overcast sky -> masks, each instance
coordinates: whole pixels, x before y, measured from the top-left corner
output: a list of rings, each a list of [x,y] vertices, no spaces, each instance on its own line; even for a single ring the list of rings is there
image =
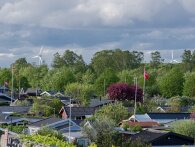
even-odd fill
[[[0,66],[4,67],[8,66],[18,58],[25,56],[28,62],[36,62],[36,59],[32,59],[31,57],[37,55],[42,45],[44,48],[42,56],[46,63],[50,64],[53,58],[53,54],[57,52],[62,53],[67,49],[71,49],[77,53],[83,55],[85,61],[89,63],[91,58],[95,52],[105,49],[111,49],[120,48],[126,50],[135,50],[144,51],[146,57],[145,60],[149,58],[151,51],[157,50],[162,51],[162,57],[167,61],[171,59],[171,50],[174,50],[174,58],[179,60],[183,49],[193,49],[195,46],[195,0],[0,0]]]

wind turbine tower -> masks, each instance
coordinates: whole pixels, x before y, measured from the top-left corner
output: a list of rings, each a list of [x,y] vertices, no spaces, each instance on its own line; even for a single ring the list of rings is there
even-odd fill
[[[174,57],[174,53],[172,49],[171,55],[171,59],[170,63],[179,63],[179,61],[175,60]]]
[[[37,58],[38,60],[39,66],[41,66],[43,62],[42,57],[43,47],[41,47],[39,54],[31,58]]]

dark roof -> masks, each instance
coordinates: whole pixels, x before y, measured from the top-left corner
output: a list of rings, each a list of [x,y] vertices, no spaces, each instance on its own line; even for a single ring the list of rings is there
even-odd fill
[[[85,120],[71,120],[79,126],[81,125],[81,123]]]
[[[10,112],[23,113],[27,113],[29,111],[30,107],[26,106],[0,106],[0,113],[5,112]]]
[[[150,117],[152,119],[189,119],[190,118],[190,114],[192,113],[147,113]]]
[[[163,131],[155,130],[151,129],[145,130],[133,135],[131,133],[130,138],[133,140],[137,140],[135,139],[139,138],[144,142],[152,143],[160,145],[161,144],[166,144],[165,142],[166,142],[168,137],[174,138],[173,137],[173,135],[175,139],[176,138],[180,140],[186,140],[183,142],[172,142],[171,141],[171,139],[169,143],[166,143],[170,145],[172,144],[170,143],[172,143],[173,146],[175,144],[180,145],[178,144],[182,143],[186,142],[184,143],[190,144],[192,143],[193,145],[194,140],[193,138],[179,134],[173,132]],[[164,142],[162,142],[163,140]]]
[[[73,117],[82,116],[89,115],[93,115],[94,114],[96,109],[93,107],[71,107],[71,116]],[[68,115],[69,118],[70,112],[70,107],[64,107],[65,110],[67,115]]]
[[[188,106],[183,106],[181,107],[180,108],[180,112],[188,112],[188,110],[192,107]],[[170,112],[171,110],[171,106],[161,106],[162,109],[166,112]]]
[[[144,141],[146,142],[150,142],[170,132],[161,131],[157,130],[144,130],[131,136],[131,139],[134,140],[138,138],[139,138]]]
[[[16,99],[9,97],[11,96],[9,96],[5,94],[0,93],[0,101],[3,102],[10,102],[11,100],[14,101]]]
[[[35,96],[37,95],[35,94],[40,95],[42,91],[39,89],[29,88],[25,91],[25,95],[26,94],[30,96]]]
[[[114,101],[115,100],[103,99],[99,100],[101,99],[91,99],[89,106],[90,107],[98,107],[109,104],[109,103],[113,103]]]
[[[11,121],[15,122],[13,121],[20,118],[21,117],[15,117],[4,114],[1,114],[0,117],[0,123],[6,123],[10,121]]]
[[[49,125],[56,122],[63,120],[62,119],[54,117],[48,117],[50,118],[43,119],[34,123],[33,123],[27,126],[29,126],[40,127]]]

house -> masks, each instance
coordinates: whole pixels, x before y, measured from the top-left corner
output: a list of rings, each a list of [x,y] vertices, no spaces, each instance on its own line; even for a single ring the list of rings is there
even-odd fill
[[[97,108],[101,107],[105,105],[111,104],[115,102],[114,100],[106,99],[101,99],[101,97],[98,99],[91,99],[89,106],[89,107],[93,107]]]
[[[27,123],[33,123],[38,121],[42,119],[40,118],[33,118],[19,117],[11,116],[11,114],[1,114],[0,117],[0,124],[9,124],[7,125],[12,124],[21,125],[22,124],[23,125]]]
[[[64,95],[64,93],[63,92],[51,91],[45,91],[41,93],[40,96],[44,96],[53,97],[63,97]]]
[[[139,122],[149,122],[153,121],[149,116],[148,114],[134,114],[136,115],[132,115],[128,120],[134,122],[132,121]]]
[[[60,111],[61,112],[59,112],[63,119],[66,119],[70,117],[70,111],[71,113],[71,119],[74,120],[84,120],[84,119],[89,117],[92,116],[95,112],[96,108],[92,107],[68,107],[64,106],[66,107],[62,107]]]
[[[50,118],[46,118],[36,122],[29,125],[28,126],[28,130],[29,134],[35,133],[36,132],[42,128],[44,127],[48,127],[59,131],[63,133],[69,131],[69,123],[71,126],[70,128],[72,132],[82,131],[81,130],[80,126],[79,126],[75,123],[72,121],[68,119],[64,120],[59,118],[53,117],[48,117]]]
[[[5,113],[16,113],[25,114],[29,112],[30,108],[31,107],[25,106],[0,106],[0,114]]]
[[[182,135],[168,131],[162,131],[151,129],[147,129],[137,133],[135,133],[121,132],[123,139],[126,140],[130,139],[133,140],[139,139],[144,143],[148,143],[152,145],[153,146],[169,146],[186,145],[194,145],[194,139],[190,137]]]
[[[70,103],[71,101],[71,105],[75,106],[79,106],[79,100],[77,99],[64,96],[57,96],[59,97],[54,97],[60,100],[65,106],[68,106]]]
[[[143,127],[143,128],[156,127],[160,126],[161,125],[157,122],[151,119],[148,114],[135,114],[137,115],[133,115],[127,120],[123,120],[122,123],[124,123],[124,122],[129,124],[131,126],[138,126],[136,125]]]
[[[16,99],[12,98],[6,94],[4,93],[0,93],[0,103],[11,103],[11,101],[14,102],[15,100]]]
[[[26,95],[31,96],[40,96],[40,95],[42,91],[40,89],[28,88],[25,92]]]
[[[9,88],[8,88],[5,86],[0,86],[0,93],[8,93],[9,92]]]
[[[54,117],[48,117],[50,118],[43,119],[34,123],[28,125],[28,133],[31,134],[35,133],[36,132],[42,128],[47,127],[54,129],[62,133],[62,134],[66,139],[70,139],[71,142],[76,141],[77,143],[78,144],[84,146],[82,147],[87,147],[89,143],[89,139],[88,139],[83,135],[81,131],[81,127],[74,122],[74,121],[67,119],[66,120]]]
[[[174,109],[170,106],[160,106],[156,108],[157,112],[165,113],[169,113],[170,111],[170,113],[174,111],[171,109]],[[181,106],[183,107],[179,107],[179,111],[182,112],[188,112],[188,110],[192,107],[190,106]]]
[[[177,120],[181,120],[190,119],[190,114],[192,113],[147,113],[147,114],[151,119],[156,121],[160,123],[161,124],[165,124],[170,123]]]

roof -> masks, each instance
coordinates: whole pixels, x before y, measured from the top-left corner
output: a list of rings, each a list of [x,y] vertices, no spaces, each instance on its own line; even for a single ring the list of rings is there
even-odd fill
[[[161,125],[157,122],[152,121],[150,122],[133,122],[129,121],[128,124],[132,126],[138,126],[136,125],[143,127],[148,127],[159,126]]]
[[[25,92],[25,94],[32,95],[33,96],[37,94],[38,95],[40,95],[41,91],[40,89],[28,88]]]
[[[81,116],[92,115],[94,114],[96,109],[93,107],[71,107],[71,115],[72,117],[76,117],[79,116],[77,117]],[[69,118],[70,112],[70,107],[64,107],[65,110],[67,115],[68,115]]]
[[[151,122],[152,120],[149,116],[148,114],[135,114],[137,115],[133,115],[128,119],[130,120],[134,120],[134,119],[139,122]]]
[[[36,122],[29,125],[27,126],[34,127],[40,127],[49,125],[57,122],[62,120],[62,119],[54,117],[48,117],[50,118],[46,118]]]
[[[173,132],[158,130],[150,129],[146,129],[148,130],[141,131],[141,132],[130,136],[132,140],[134,140],[138,138],[139,138],[143,141],[145,142],[154,143],[156,141],[160,141],[158,140],[162,138],[163,139],[162,141],[166,141],[163,138],[167,138],[169,136],[175,136],[181,139],[181,138],[185,140],[188,140],[190,142],[194,142],[194,139],[190,137],[179,134]]]
[[[163,131],[148,129],[148,130],[144,130],[138,133],[131,136],[132,141],[133,140],[137,138],[139,138],[144,141],[149,142],[150,142],[170,132],[165,131]]]
[[[109,104],[109,103],[113,103],[114,101],[115,100],[103,99],[99,100],[101,99],[91,99],[89,106],[90,107],[97,107]]]
[[[36,122],[42,119],[40,118],[32,118],[18,117],[10,116],[5,114],[1,114],[0,117],[0,124],[7,124],[16,123],[26,120],[24,121],[32,122]]]
[[[161,106],[156,109],[163,111],[164,112],[170,112],[171,111],[171,107],[169,106]],[[182,106],[181,108],[180,106],[180,111],[183,112],[188,112],[188,110],[192,107],[188,106]]]
[[[178,119],[189,119],[190,118],[190,114],[192,113],[147,113],[148,115],[151,119],[156,119],[154,120],[159,119],[166,119],[164,120],[173,119],[171,120]]]
[[[45,95],[45,94],[49,96],[64,96],[64,93],[63,92],[53,91],[45,91],[40,94],[41,95]]]
[[[0,101],[6,101],[10,102],[11,100],[14,101],[16,99],[12,98],[6,94],[0,93]]]
[[[26,106],[0,106],[0,113],[6,112],[10,112],[23,113],[27,113],[29,111],[30,107]]]

